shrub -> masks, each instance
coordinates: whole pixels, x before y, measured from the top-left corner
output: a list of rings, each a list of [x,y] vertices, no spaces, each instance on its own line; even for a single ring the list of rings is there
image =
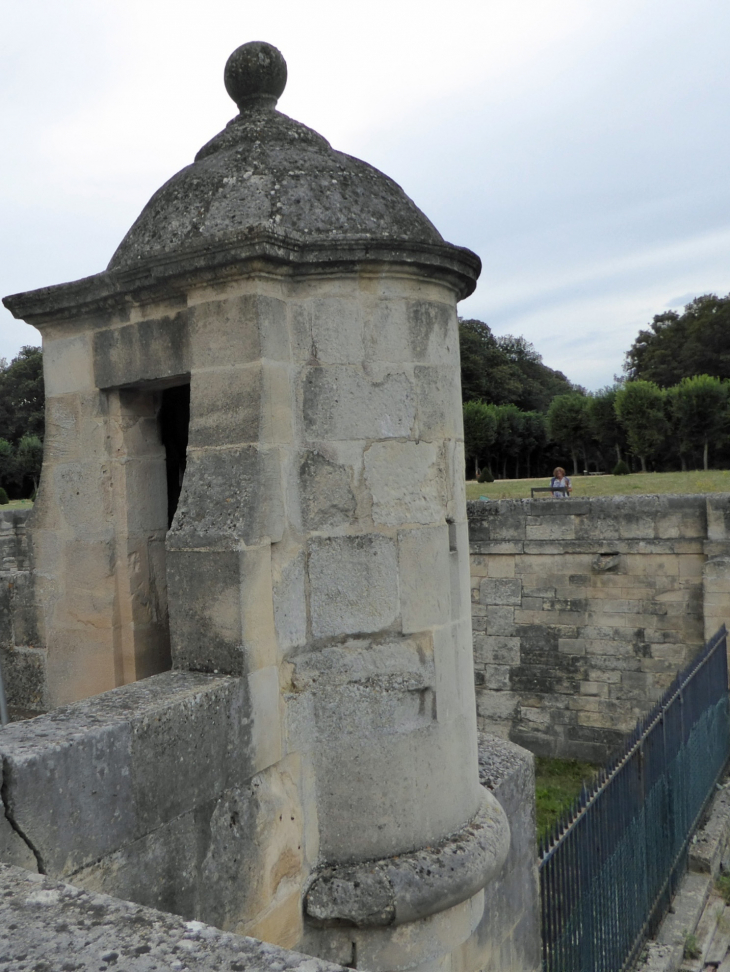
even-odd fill
[[[0,505],[6,505],[10,502],[6,492],[4,488],[0,487]]]
[[[626,475],[630,474],[630,470],[627,464],[624,460],[619,460],[613,470],[613,475]]]
[[[494,477],[488,467],[484,467],[481,471],[478,478],[478,483],[490,483],[494,482]]]
[[[723,874],[718,877],[715,887],[717,891],[722,897],[726,904],[730,904],[730,874]]]
[[[701,953],[701,949],[698,942],[697,936],[693,933],[685,933],[684,938],[684,951],[683,949],[684,958],[689,959],[695,959],[700,957]]]

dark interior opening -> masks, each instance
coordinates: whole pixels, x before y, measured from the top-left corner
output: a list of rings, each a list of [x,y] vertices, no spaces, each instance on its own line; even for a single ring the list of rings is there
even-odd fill
[[[168,503],[168,529],[170,528],[179,500],[186,464],[186,457],[190,412],[190,384],[185,384],[164,389],[158,417],[161,438],[166,454],[167,493]]]

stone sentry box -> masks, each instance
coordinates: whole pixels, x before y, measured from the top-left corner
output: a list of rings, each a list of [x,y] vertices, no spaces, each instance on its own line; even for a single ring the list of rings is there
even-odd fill
[[[10,728],[4,757],[6,816],[39,861],[56,860],[55,872],[76,882],[367,969],[434,967],[465,946],[482,918],[485,884],[498,874],[509,849],[509,828],[503,809],[478,780],[456,301],[472,292],[480,267],[475,254],[449,244],[392,180],[274,109],[286,81],[286,65],[276,48],[256,42],[236,50],[226,66],[225,84],[241,113],[151,199],[101,275],[5,299],[8,307],[43,333],[48,430],[41,489],[28,527],[39,641],[46,654],[47,698],[54,707],[153,675],[146,689],[103,704],[79,703],[51,724],[77,741],[84,725],[109,725],[101,751],[126,753],[118,782],[133,820],[118,825],[120,846],[96,825],[66,853],[52,843],[23,754],[46,738],[44,729]],[[207,785],[171,778],[163,754],[183,763],[186,743],[205,762]],[[72,825],[110,809],[92,799],[84,746],[77,744],[84,794]],[[198,875],[189,898],[180,901],[170,871]],[[174,829],[182,820],[197,820],[194,839]],[[232,890],[216,912],[220,880]],[[150,883],[150,867],[166,876]]]

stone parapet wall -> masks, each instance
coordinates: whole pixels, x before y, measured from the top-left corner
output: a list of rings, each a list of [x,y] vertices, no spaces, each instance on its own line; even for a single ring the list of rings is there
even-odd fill
[[[535,787],[534,758],[525,749],[491,734],[480,732],[479,737],[479,774],[481,784],[493,793],[506,813],[510,823],[510,850],[499,875],[485,889],[483,914],[474,936],[461,948],[451,972],[477,967],[482,972],[537,972],[541,966],[539,894],[535,824]]]
[[[224,970],[255,972],[337,972],[341,967],[273,945],[225,932],[197,921],[186,921],[182,918],[106,895],[87,891],[19,868],[0,864],[0,946],[6,968],[16,970],[31,969],[40,970],[72,969],[76,972],[123,969],[127,972],[150,972],[154,969],[196,972],[220,972]]]
[[[537,754],[604,760],[713,632],[730,617],[729,494],[623,497],[587,499],[502,501],[469,503],[469,514],[474,656],[479,726],[525,746]]]
[[[38,647],[40,641],[37,630],[37,612],[34,603],[30,545],[26,524],[31,510],[0,510],[0,665],[8,702],[12,709],[19,709],[29,713],[41,712],[47,708],[46,666],[46,652]]]

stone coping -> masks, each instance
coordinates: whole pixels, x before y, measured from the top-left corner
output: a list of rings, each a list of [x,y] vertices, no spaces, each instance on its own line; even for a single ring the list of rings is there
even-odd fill
[[[321,972],[336,972],[340,966],[250,938],[223,932],[210,926],[104,895],[85,891],[15,867],[0,864],[0,965],[13,972],[54,972],[64,969],[86,972],[122,969],[126,972],[184,972]]]
[[[363,927],[378,927],[404,924],[441,912],[472,897],[498,874],[508,854],[510,843],[509,823],[502,807],[490,792],[483,788],[482,803],[476,815],[466,826],[437,845],[387,859],[325,868],[317,873],[305,896],[306,914],[317,923],[342,923]]]
[[[708,500],[730,505],[730,492],[722,493],[621,495],[600,497],[572,497],[567,500],[533,499],[506,499],[489,501],[467,500],[467,519],[478,520],[496,516],[511,515],[537,516],[556,515],[560,516],[583,515],[651,514],[664,511],[671,512],[691,509],[702,513]]]
[[[253,272],[302,275],[362,270],[363,265],[396,264],[423,271],[436,278],[445,277],[462,299],[474,291],[482,262],[468,249],[449,244],[403,243],[344,238],[317,244],[276,234],[257,233],[250,239],[235,238],[229,241],[186,247],[171,255],[150,260],[131,270],[107,271],[78,280],[5,297],[3,302],[13,315],[38,327],[80,315],[122,309],[131,302],[145,302],[176,294],[184,295],[194,286],[242,276]]]

